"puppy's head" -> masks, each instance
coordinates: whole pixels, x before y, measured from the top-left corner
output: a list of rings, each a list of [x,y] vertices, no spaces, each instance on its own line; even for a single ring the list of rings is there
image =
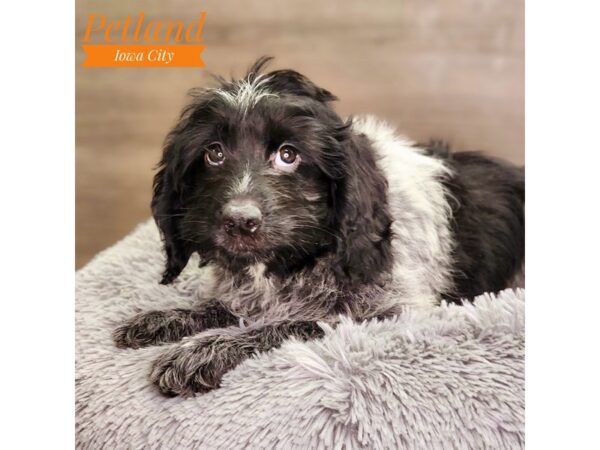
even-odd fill
[[[192,253],[198,252],[203,262],[214,262],[235,270],[257,262],[265,263],[270,271],[284,274],[314,262],[315,258],[330,253],[334,255],[333,269],[344,279],[369,278],[371,270],[380,270],[389,264],[389,218],[387,211],[385,180],[376,167],[373,154],[366,139],[352,133],[350,122],[343,122],[328,104],[336,98],[297,72],[282,70],[261,74],[261,70],[270,58],[262,58],[255,63],[243,79],[228,81],[219,79],[219,87],[194,91],[192,103],[184,109],[179,122],[167,137],[163,157],[154,181],[153,214],[163,236],[167,258],[167,266],[162,282],[169,283],[182,271]],[[365,264],[376,264],[368,270],[355,267]]]

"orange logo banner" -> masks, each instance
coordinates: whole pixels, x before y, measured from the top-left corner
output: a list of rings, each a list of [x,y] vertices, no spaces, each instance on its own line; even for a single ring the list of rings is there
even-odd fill
[[[202,45],[191,45],[180,44],[176,45],[82,45],[86,58],[81,66],[86,67],[204,67],[204,62],[201,58],[201,54],[205,47]]]

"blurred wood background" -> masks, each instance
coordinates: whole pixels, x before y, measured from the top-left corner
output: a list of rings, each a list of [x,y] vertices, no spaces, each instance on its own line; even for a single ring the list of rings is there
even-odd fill
[[[482,150],[522,165],[524,159],[524,0],[390,0],[282,1],[278,0],[162,1],[78,0],[76,19],[77,47],[76,90],[76,265],[80,268],[99,251],[118,240],[149,215],[153,169],[160,156],[162,141],[185,102],[187,89],[208,82],[208,71],[224,75],[239,75],[259,56],[266,54],[277,57],[271,68],[295,68],[340,97],[337,108],[342,115],[372,113],[388,120],[413,139],[443,138],[451,143],[454,149]],[[89,13],[103,14],[114,20],[143,11],[147,18],[188,20],[202,10],[208,11],[203,34],[206,70],[183,68],[82,68],[83,54],[80,45]]]

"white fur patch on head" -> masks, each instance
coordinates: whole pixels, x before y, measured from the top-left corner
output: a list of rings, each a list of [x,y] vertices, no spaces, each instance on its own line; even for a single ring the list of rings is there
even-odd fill
[[[321,195],[319,193],[309,192],[304,192],[303,195],[304,199],[309,202],[316,202],[320,200],[321,199]]]
[[[262,99],[266,97],[277,97],[278,95],[267,90],[265,84],[271,79],[264,75],[259,75],[254,77],[249,76],[245,79],[234,82],[234,91],[219,89],[215,89],[214,92],[230,104],[239,108],[244,115]]]
[[[252,183],[252,177],[249,168],[246,168],[242,176],[234,182],[232,189],[232,195],[242,195],[248,193],[251,187]]]

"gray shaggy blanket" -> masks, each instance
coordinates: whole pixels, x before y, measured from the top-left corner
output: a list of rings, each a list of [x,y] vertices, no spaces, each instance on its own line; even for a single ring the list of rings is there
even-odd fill
[[[187,306],[194,301],[199,282],[195,265],[190,264],[178,282],[171,286],[158,285],[163,260],[157,230],[151,221],[138,227],[129,237],[102,253],[76,274],[76,447],[90,449],[295,448],[449,449],[520,448],[524,446],[524,290],[511,290],[479,297],[472,306],[444,305],[427,312],[412,313],[394,319],[356,323],[346,320],[334,329],[327,328],[324,339],[306,343],[291,340],[276,350],[253,357],[225,376],[221,389],[191,398],[165,398],[147,381],[151,362],[165,348],[117,349],[111,341],[111,332],[118,323],[144,310]]]

